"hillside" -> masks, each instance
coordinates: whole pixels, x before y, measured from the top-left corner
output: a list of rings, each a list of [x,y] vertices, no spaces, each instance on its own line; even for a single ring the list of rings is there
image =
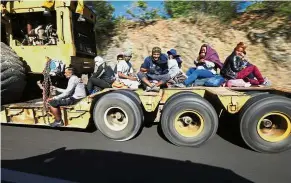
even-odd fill
[[[132,50],[134,54],[132,58],[134,69],[138,69],[143,61],[144,57],[148,56],[151,52],[152,47],[156,46],[160,46],[164,52],[172,48],[176,49],[184,61],[184,70],[192,66],[193,60],[197,57],[200,46],[204,43],[208,43],[216,49],[223,63],[226,57],[230,54],[238,42],[243,41],[248,45],[247,54],[253,64],[257,65],[263,74],[271,80],[274,85],[288,86],[291,87],[291,81],[289,77],[291,74],[291,42],[284,33],[284,30],[291,30],[287,28],[281,28],[281,30],[275,31],[283,24],[281,19],[266,19],[264,23],[270,26],[264,26],[261,21],[262,16],[258,18],[254,15],[244,15],[235,21],[228,25],[222,24],[210,17],[199,15],[200,16],[170,20],[160,20],[152,22],[145,26],[130,22],[124,23],[119,29],[119,34],[113,38],[112,44],[108,46],[107,54],[103,56],[111,65],[115,64],[117,54],[127,49]],[[269,20],[272,24],[268,23]]]

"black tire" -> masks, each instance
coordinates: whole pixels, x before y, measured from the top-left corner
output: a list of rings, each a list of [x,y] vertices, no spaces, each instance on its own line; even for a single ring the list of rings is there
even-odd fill
[[[287,119],[291,120],[291,100],[285,97],[276,95],[260,95],[250,99],[244,106],[240,112],[239,118],[240,120],[240,132],[243,139],[248,146],[252,149],[258,152],[265,153],[277,153],[285,151],[291,148],[291,133],[284,139],[280,141],[275,142],[271,142],[266,140],[260,136],[258,130],[257,132],[257,127],[258,123],[263,116],[272,112],[279,112],[285,115]]]
[[[6,104],[16,102],[20,100],[22,96],[27,82],[26,81],[26,71],[23,63],[14,51],[8,46],[2,42],[1,43],[1,100],[2,104]]]
[[[120,93],[132,98],[133,99],[139,104],[141,104],[141,101],[138,94],[130,90],[123,89],[120,89],[116,90],[112,93]]]
[[[122,89],[118,89],[120,90],[117,90],[111,93],[120,93],[127,96],[133,100],[137,105],[140,111],[141,115],[142,123],[144,120],[144,116],[142,107],[142,103],[140,99],[138,94],[130,90]]]
[[[118,141],[125,141],[130,139],[137,135],[137,134],[140,130],[142,125],[142,120],[141,116],[142,116],[140,109],[134,100],[127,96],[123,94],[119,93],[109,93],[100,98],[95,105],[93,112],[93,116],[94,122],[96,126],[101,132],[103,135],[113,140]],[[111,129],[110,128],[106,123],[104,116],[106,115],[106,110],[110,109],[112,107],[117,107],[121,109],[126,113],[128,121],[128,123],[125,127],[125,128],[119,131],[115,131]]]
[[[218,127],[218,117],[216,112],[212,105],[208,101],[201,97],[197,95],[190,94],[186,94],[175,98],[165,105],[164,109],[162,113],[161,124],[162,130],[167,139],[172,143],[178,146],[183,146],[198,147],[203,144],[215,135]],[[204,127],[200,133],[196,136],[192,137],[185,137],[178,133],[174,126],[174,122],[177,115],[182,112],[189,109],[194,110],[201,116],[204,121]],[[188,97],[184,96],[188,95]]]
[[[198,94],[188,91],[184,91],[176,93],[175,94],[168,98],[164,105],[165,106],[170,102],[176,99],[177,98],[182,97],[180,96],[187,97],[195,97],[199,96]]]

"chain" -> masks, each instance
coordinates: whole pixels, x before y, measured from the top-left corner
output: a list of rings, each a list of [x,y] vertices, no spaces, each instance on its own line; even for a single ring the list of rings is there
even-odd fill
[[[51,79],[49,74],[50,72],[50,63],[51,61],[50,60],[46,62],[46,64],[45,68],[42,73],[44,77],[44,80],[42,86],[43,84],[43,109],[46,113],[48,119],[48,123],[50,123],[49,118],[49,106],[47,102],[47,99],[51,97],[51,92],[52,94],[51,88],[52,84]],[[45,122],[46,124],[46,121]]]

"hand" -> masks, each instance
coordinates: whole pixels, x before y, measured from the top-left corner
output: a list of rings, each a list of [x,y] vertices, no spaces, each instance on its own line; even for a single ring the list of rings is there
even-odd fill
[[[51,102],[49,101],[53,100],[53,98],[49,98],[48,97],[47,102]]]
[[[137,78],[136,78],[132,76],[131,77],[130,75],[129,80],[136,81],[137,81]]]

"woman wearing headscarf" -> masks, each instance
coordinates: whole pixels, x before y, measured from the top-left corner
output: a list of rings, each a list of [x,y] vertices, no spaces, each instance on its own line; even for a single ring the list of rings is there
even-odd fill
[[[221,75],[227,79],[242,79],[246,82],[248,82],[252,85],[270,85],[270,83],[267,79],[263,78],[262,74],[256,66],[248,62],[245,56],[246,52],[246,45],[242,42],[241,42],[237,44],[237,45],[234,49],[234,50],[230,56],[228,56],[221,71]]]
[[[101,90],[105,88],[111,88],[112,83],[114,82],[114,73],[110,67],[108,66],[107,65],[103,58],[99,56],[98,56],[94,58],[95,64],[94,72],[90,79],[88,80],[87,87],[89,94],[95,93],[97,91]],[[94,90],[94,88],[95,87],[98,89]]]
[[[191,68],[186,72],[187,78],[184,82],[184,85],[189,86],[190,86],[194,83],[196,79],[206,78],[210,78],[217,74],[217,68],[221,69],[223,64],[222,64],[216,51],[207,44],[203,44],[200,49],[198,58],[194,61],[194,63],[196,66],[196,68]]]

